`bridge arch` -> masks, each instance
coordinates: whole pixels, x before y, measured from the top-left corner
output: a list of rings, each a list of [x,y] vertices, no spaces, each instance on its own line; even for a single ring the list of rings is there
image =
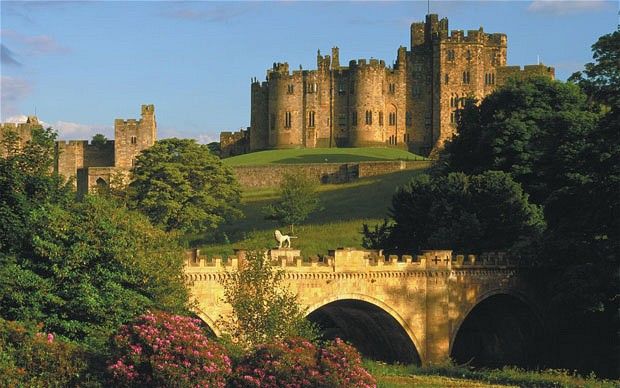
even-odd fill
[[[214,333],[216,337],[220,337],[222,333],[221,332],[215,323],[215,321],[211,318],[203,311],[199,308],[194,306],[193,310],[196,315],[201,321],[207,325],[210,330]]]
[[[326,298],[310,306],[307,310],[306,318],[310,320],[320,319],[320,316],[323,310],[331,309],[344,308],[353,309],[360,312],[375,316],[383,314],[382,320],[391,322],[385,322],[386,325],[391,325],[395,332],[400,331],[401,337],[404,341],[397,341],[401,343],[409,341],[411,345],[409,351],[399,355],[400,358],[391,359],[391,357],[382,361],[393,361],[413,363],[423,363],[424,359],[423,348],[410,326],[395,310],[381,300],[363,294],[352,293],[348,294],[340,294]]]
[[[482,294],[459,316],[458,321],[451,334],[449,352],[451,358],[458,362],[469,362],[473,360],[459,360],[459,354],[463,348],[464,336],[472,335],[471,330],[475,326],[480,332],[475,333],[483,337],[487,336],[495,341],[495,350],[501,352],[503,347],[496,345],[507,339],[520,344],[524,350],[533,346],[539,341],[538,337],[543,333],[544,325],[543,316],[539,307],[532,299],[525,294],[514,289],[496,288]],[[508,333],[515,330],[519,333],[528,337],[528,341],[515,341]],[[497,358],[498,365],[482,364],[478,366],[503,366],[500,354]],[[502,328],[502,319],[506,322],[511,322],[512,327]],[[492,322],[496,327],[489,327],[483,322]],[[503,339],[498,337],[498,332],[506,335]],[[481,331],[486,333],[480,335]]]

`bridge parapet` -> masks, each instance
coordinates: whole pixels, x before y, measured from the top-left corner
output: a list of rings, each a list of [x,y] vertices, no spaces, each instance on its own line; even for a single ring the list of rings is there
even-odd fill
[[[467,254],[455,254],[450,250],[426,250],[417,256],[407,255],[391,255],[385,256],[381,250],[364,250],[352,248],[341,248],[328,251],[328,255],[321,257],[314,256],[307,259],[302,258],[299,250],[285,248],[270,250],[264,253],[271,259],[274,266],[289,272],[363,272],[386,271],[450,270],[455,269],[483,269],[517,267],[521,264],[509,258],[502,252],[490,252],[479,255]],[[230,255],[225,259],[220,256],[209,257],[202,255],[198,249],[186,251],[186,272],[196,272],[207,273],[237,270],[246,258],[246,251],[242,249],[235,249],[235,255]]]

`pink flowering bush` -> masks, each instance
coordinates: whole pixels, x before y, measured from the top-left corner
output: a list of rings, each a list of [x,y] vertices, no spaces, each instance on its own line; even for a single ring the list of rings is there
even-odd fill
[[[376,387],[376,381],[361,365],[361,357],[356,350],[339,339],[319,347],[305,339],[295,338],[259,346],[248,356],[240,361],[235,370],[231,385],[235,387],[256,387],[267,388],[286,387],[290,388],[299,387]]]
[[[159,312],[148,312],[130,324],[122,326],[112,340],[112,356],[108,364],[108,370],[114,383],[121,386],[178,387],[224,387],[231,372],[231,361],[220,346],[207,338],[200,326],[200,321],[193,318]]]

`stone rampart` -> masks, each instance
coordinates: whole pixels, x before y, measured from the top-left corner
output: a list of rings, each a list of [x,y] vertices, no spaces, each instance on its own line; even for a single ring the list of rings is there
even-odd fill
[[[273,165],[239,166],[233,167],[237,179],[242,187],[247,188],[259,188],[276,187],[280,185],[285,174],[303,174],[320,183],[345,183],[350,182],[359,178],[387,174],[399,171],[416,169],[429,163],[425,161],[382,161],[380,162],[338,163],[294,164]]]

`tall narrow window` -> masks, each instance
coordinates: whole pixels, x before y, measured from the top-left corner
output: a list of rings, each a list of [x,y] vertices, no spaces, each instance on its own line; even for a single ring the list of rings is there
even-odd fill
[[[407,112],[406,115],[406,124],[407,126],[411,126],[412,124],[412,116],[411,112]]]
[[[396,89],[394,83],[390,83],[389,86],[389,92],[390,94],[394,94]]]
[[[470,82],[470,72],[468,71],[464,71],[462,75],[463,77],[463,84],[469,84]]]
[[[355,90],[354,85],[353,81],[350,85],[350,94],[354,94],[354,88]]]
[[[372,123],[372,111],[368,110],[367,112],[366,110],[366,125],[371,125]]]
[[[455,123],[455,112],[453,112],[455,111],[451,112],[450,117],[450,123],[453,124]]]
[[[380,111],[379,114],[379,126],[383,126],[384,122],[383,113],[383,111]]]
[[[447,60],[450,61],[454,61],[455,57],[455,53],[454,50],[448,50],[447,53]]]
[[[346,126],[346,115],[344,114],[339,114],[338,118],[339,122],[339,126],[343,127]]]
[[[310,111],[308,114],[308,127],[314,127],[315,125],[315,113],[314,111]]]
[[[355,111],[353,111],[351,115],[351,122],[353,126],[356,126],[357,124],[357,112]]]
[[[396,114],[395,112],[391,112],[390,114],[389,112],[389,125],[392,126],[396,125]]]
[[[417,85],[413,85],[412,88],[412,92],[413,96],[417,96],[416,97],[420,95],[420,87]]]
[[[468,61],[471,60],[472,57],[471,52],[469,49],[466,52],[466,58]]]
[[[444,84],[447,85],[449,84],[449,75],[446,73],[444,77]]]
[[[290,128],[292,123],[292,119],[291,112],[286,112],[285,115],[285,123],[284,127],[286,128]]]
[[[289,94],[293,94],[294,92],[294,85],[290,84],[289,84],[287,88],[287,93]]]
[[[131,140],[130,140],[132,145],[138,144],[137,143],[137,137],[135,136],[131,136]]]

